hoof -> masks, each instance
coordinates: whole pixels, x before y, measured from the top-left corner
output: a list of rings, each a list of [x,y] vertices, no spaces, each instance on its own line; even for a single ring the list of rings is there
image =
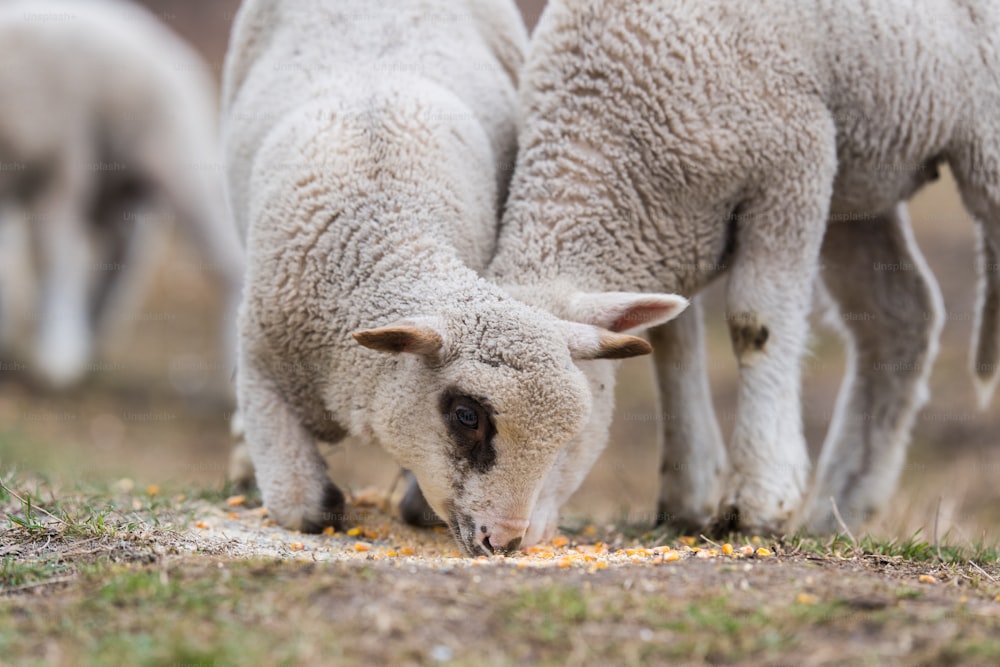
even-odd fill
[[[304,533],[321,533],[326,527],[331,527],[335,530],[340,531],[344,530],[345,524],[345,497],[338,487],[329,481],[324,488],[322,507],[320,511],[315,515],[304,517],[301,523],[300,530]]]
[[[654,525],[658,528],[665,528],[682,535],[695,535],[706,530],[706,526],[711,522],[707,517],[699,518],[671,511],[666,505],[660,504],[658,508]]]
[[[410,472],[406,471],[407,488],[404,496],[399,505],[400,515],[403,521],[409,525],[422,528],[427,528],[446,525],[428,504],[415,477]]]

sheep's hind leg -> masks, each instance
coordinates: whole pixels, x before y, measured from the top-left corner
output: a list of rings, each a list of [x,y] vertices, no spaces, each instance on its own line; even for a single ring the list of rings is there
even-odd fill
[[[727,286],[727,317],[733,349],[740,365],[736,420],[729,448],[731,475],[712,530],[718,534],[732,529],[761,534],[785,533],[805,499],[810,463],[802,429],[800,397],[801,359],[805,348],[814,284],[836,168],[836,151],[832,128],[826,121],[799,128],[787,128],[802,140],[793,146],[794,152],[773,156],[773,163],[785,167],[770,174],[768,180],[754,197],[744,202],[735,218],[735,249]]]
[[[848,528],[859,527],[886,504],[894,490],[905,459],[910,432],[917,413],[927,398],[927,380],[936,352],[943,317],[940,292],[913,239],[904,204],[875,220],[831,223],[823,243],[823,283],[839,310],[838,326],[848,348],[848,368],[820,458],[816,482],[805,517],[806,530],[827,534],[839,528],[829,499],[833,498]]]
[[[326,465],[311,434],[305,429],[292,409],[269,382],[243,363],[240,370],[238,391],[240,408],[245,424],[245,439],[264,503],[272,517],[283,527],[304,532],[319,532],[327,526],[343,529],[345,505],[343,493],[328,479]]]
[[[985,408],[991,400],[1000,378],[1000,135],[992,137],[976,137],[968,145],[956,150],[949,160],[961,193],[964,205],[977,221],[979,265],[977,311],[972,344],[972,369],[977,389],[980,407]]]
[[[720,500],[728,462],[724,443],[714,412],[708,378],[700,300],[695,298],[688,309],[676,319],[651,330],[649,335],[654,348],[654,366],[660,409],[657,421],[661,438],[660,489],[657,512],[657,522],[687,532],[702,529],[710,520]]]

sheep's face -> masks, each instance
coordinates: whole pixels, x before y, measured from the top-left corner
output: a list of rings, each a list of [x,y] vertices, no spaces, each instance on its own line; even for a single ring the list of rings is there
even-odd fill
[[[593,359],[622,358],[650,352],[648,342],[589,325],[560,320],[549,314],[507,299],[457,315],[421,317],[354,334],[365,347],[396,354],[379,388],[377,417],[372,425],[375,437],[406,467],[414,473],[431,508],[447,522],[459,544],[472,556],[516,550],[529,527],[534,508],[553,464],[569,443],[588,426],[592,403],[590,384],[577,362]]]

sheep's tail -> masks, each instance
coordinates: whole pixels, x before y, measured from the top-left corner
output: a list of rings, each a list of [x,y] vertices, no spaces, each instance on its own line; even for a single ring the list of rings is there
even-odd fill
[[[972,368],[980,409],[985,409],[991,400],[1000,378],[1000,265],[1000,256],[996,242],[987,236],[982,224],[977,224],[978,242],[979,284],[977,304],[978,308],[972,348]]]

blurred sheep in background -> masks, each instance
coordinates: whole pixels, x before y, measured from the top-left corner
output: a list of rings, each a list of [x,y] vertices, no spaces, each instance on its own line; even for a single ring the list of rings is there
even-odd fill
[[[217,134],[216,92],[209,69],[196,52],[144,8],[115,0],[17,0],[0,6],[0,356],[23,360],[31,374],[53,388],[67,388],[81,380],[102,344],[102,332],[141,297],[165,229],[175,223],[227,291],[225,358],[234,359],[232,324],[242,279],[242,253],[225,207]]]

